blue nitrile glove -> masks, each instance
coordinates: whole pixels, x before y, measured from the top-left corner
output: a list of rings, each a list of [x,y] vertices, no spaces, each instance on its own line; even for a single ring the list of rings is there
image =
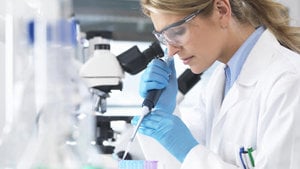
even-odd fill
[[[145,70],[142,75],[140,82],[139,91],[140,95],[144,98],[146,97],[148,91],[154,89],[164,89],[159,99],[154,108],[154,110],[158,110],[171,114],[174,110],[176,106],[176,97],[178,89],[178,85],[176,75],[175,67],[173,58],[171,58],[167,63],[159,59],[154,59],[150,62]]]
[[[145,116],[139,128],[139,133],[152,137],[158,141],[162,145],[174,156],[182,163],[188,153],[192,148],[198,144],[198,143],[191,133],[187,127],[180,118],[172,114],[161,112],[155,111]],[[139,118],[139,116],[135,116],[131,122],[134,125],[136,125]]]

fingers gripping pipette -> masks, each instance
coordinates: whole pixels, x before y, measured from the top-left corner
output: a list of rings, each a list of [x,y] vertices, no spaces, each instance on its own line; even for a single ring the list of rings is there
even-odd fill
[[[145,116],[150,112],[151,112],[151,109],[154,108],[154,107],[159,99],[160,96],[163,90],[164,89],[152,89],[154,90],[149,90],[146,97],[143,102],[142,107],[142,111],[139,119],[132,135],[130,138],[129,142],[128,142],[126,150],[124,154],[123,155],[122,160],[124,160],[129,152],[130,146],[134,140],[136,136],[138,130]],[[167,64],[168,64],[170,57],[166,56],[160,60],[167,62]]]

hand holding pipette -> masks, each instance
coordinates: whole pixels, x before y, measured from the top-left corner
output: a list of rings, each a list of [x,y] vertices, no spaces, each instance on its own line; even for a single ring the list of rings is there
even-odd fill
[[[145,71],[143,75],[141,80],[140,91],[141,96],[146,98],[143,103],[142,111],[133,133],[128,144],[125,152],[122,159],[124,160],[127,154],[131,144],[132,143],[141,124],[145,116],[150,112],[152,108],[159,109],[163,109],[169,113],[171,113],[174,111],[176,104],[176,95],[178,87],[177,85],[176,72],[175,74],[174,63],[173,58],[166,55],[161,59],[156,59],[151,62],[148,67]],[[173,85],[169,87],[169,83],[170,79],[174,80],[176,81]],[[166,95],[166,96],[160,99],[161,94]]]
[[[184,123],[179,117],[173,114],[176,104],[176,94],[178,90],[177,81],[175,72],[174,61],[170,60],[168,66],[162,62],[154,61],[148,66],[152,68],[146,69],[145,75],[143,74],[141,89],[143,92],[148,91],[151,89],[163,89],[162,93],[150,114],[146,116],[142,114],[142,117],[134,117],[131,122],[132,124],[137,126],[136,130],[139,129],[139,133],[149,136],[155,139],[173,155],[180,161],[181,163],[191,149],[198,144],[197,140],[193,136],[186,125]]]

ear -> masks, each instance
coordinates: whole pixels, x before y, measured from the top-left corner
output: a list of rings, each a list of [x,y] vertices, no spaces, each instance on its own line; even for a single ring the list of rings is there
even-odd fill
[[[220,22],[220,26],[223,28],[227,28],[228,25],[231,17],[231,8],[229,0],[215,0],[215,5],[217,12],[218,17]]]

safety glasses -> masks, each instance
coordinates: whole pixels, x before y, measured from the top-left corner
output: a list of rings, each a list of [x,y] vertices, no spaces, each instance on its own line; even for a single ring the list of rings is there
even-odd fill
[[[202,9],[195,12],[194,12],[181,20],[170,25],[158,32],[154,30],[153,33],[159,41],[161,43],[165,45],[168,45],[179,46],[185,43],[188,39],[189,38],[188,34],[187,27],[186,23],[190,21],[198,15],[202,10]]]

